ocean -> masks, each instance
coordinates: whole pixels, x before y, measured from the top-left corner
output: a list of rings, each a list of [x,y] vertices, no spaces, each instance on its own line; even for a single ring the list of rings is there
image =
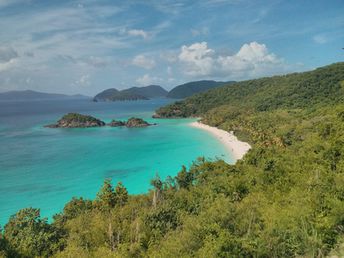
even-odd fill
[[[61,211],[66,203],[74,196],[94,199],[105,178],[111,178],[114,185],[120,180],[131,194],[138,194],[147,192],[150,188],[150,180],[158,173],[161,179],[165,179],[168,175],[175,176],[180,170],[182,165],[190,166],[198,157],[204,157],[210,159],[223,159],[229,163],[234,163],[233,159],[222,144],[208,132],[187,125],[196,119],[151,119],[154,110],[173,101],[169,99],[158,99],[142,101],[112,102],[93,102],[88,99],[65,99],[61,100],[9,101],[0,101],[0,225],[4,225],[12,214],[23,208],[28,207],[40,208],[42,216],[47,217],[51,220],[52,215]],[[94,116],[106,122],[112,119],[127,119],[133,116],[142,118],[158,125],[145,128],[113,128],[109,127],[93,128],[61,129],[43,128],[44,125],[56,122],[61,116],[70,112],[77,112]]]

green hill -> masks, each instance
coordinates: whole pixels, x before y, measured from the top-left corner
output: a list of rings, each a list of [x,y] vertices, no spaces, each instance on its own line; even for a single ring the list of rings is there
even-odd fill
[[[123,94],[124,92],[134,94],[141,95],[147,98],[157,98],[166,97],[167,93],[168,93],[165,89],[160,86],[156,85],[148,85],[150,86],[140,87],[134,87],[121,91]]]
[[[336,103],[343,99],[343,86],[339,83],[343,78],[343,63],[336,64],[320,68],[309,72],[289,74],[284,76],[274,76],[274,77],[238,82],[213,89],[203,94],[190,97],[184,101],[159,109],[156,113],[164,117],[178,116],[183,117],[201,114],[213,108],[223,105],[230,105],[247,109],[251,108],[258,111],[265,111],[280,108],[303,108],[308,106],[321,104],[323,105],[335,102]]]
[[[0,238],[0,250],[9,257],[23,256],[28,257],[40,256],[73,257],[308,257],[343,256],[344,228],[344,63],[338,63],[308,72],[246,81],[210,90],[158,110],[158,115],[166,117],[177,117],[200,116],[205,123],[227,130],[233,130],[239,138],[250,142],[253,148],[233,166],[219,160],[210,161],[200,158],[194,162],[190,169],[182,168],[176,177],[170,177],[163,181],[158,176],[151,181],[152,188],[149,193],[141,195],[129,195],[122,184],[113,187],[110,181],[106,181],[93,201],[74,197],[56,217],[51,225],[41,218],[38,209],[23,209],[11,218]]]
[[[152,98],[166,97],[167,91],[160,86],[154,85],[149,85],[151,86],[141,87],[134,87],[127,89],[119,91],[116,89],[108,89],[96,95],[93,100],[96,101],[115,101],[136,100],[146,100]]]
[[[209,80],[204,80],[202,81],[198,81],[190,82],[174,87],[167,95],[168,98],[182,99],[188,97],[189,97],[197,93],[203,92],[216,87],[226,84],[227,83]],[[230,82],[229,82],[228,83],[232,83]]]

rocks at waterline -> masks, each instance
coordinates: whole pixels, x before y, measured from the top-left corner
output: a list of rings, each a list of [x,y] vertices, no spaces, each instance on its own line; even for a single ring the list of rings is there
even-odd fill
[[[122,121],[112,120],[108,125],[112,127],[126,126],[126,127],[130,128],[141,127],[145,127],[153,125],[157,125],[155,124],[151,124],[140,118],[137,118],[133,117],[129,119],[127,120],[129,121]]]
[[[126,122],[117,120],[112,120],[111,122],[107,124],[108,126],[112,127],[116,127],[125,126],[126,124]]]
[[[155,124],[150,124],[147,122],[140,118],[137,118],[133,117],[129,119],[128,120],[126,123],[126,127],[132,128],[133,127],[145,127],[150,126]]]
[[[145,127],[153,125],[157,125],[155,124],[151,124],[140,118],[137,118],[133,117],[129,119],[126,121],[112,120],[110,123],[106,124],[102,121],[94,117],[86,115],[84,115],[76,113],[70,113],[65,115],[55,124],[46,125],[45,127],[50,128],[78,128],[97,127],[101,127],[106,125],[112,127],[118,127],[125,126],[129,128],[141,127]]]

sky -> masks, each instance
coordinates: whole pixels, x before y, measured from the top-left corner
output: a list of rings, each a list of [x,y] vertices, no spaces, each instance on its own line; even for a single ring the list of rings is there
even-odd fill
[[[76,1],[30,0],[0,0],[0,92],[11,90],[24,90],[28,89],[46,92],[93,95],[107,88],[125,89],[133,86],[160,85],[167,89],[189,81],[208,79],[224,81],[237,80],[244,80],[266,76],[309,70],[336,62],[342,62],[344,57],[344,0],[213,0],[191,1],[153,0],[80,0]]]

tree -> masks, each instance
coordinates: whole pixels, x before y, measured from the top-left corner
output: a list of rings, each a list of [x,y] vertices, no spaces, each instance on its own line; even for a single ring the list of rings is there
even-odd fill
[[[108,224],[108,228],[107,232],[109,244],[112,252],[114,251],[116,246],[113,227],[111,219],[113,210],[116,206],[120,207],[125,205],[128,200],[128,193],[126,189],[120,181],[114,190],[110,179],[105,179],[103,186],[97,194],[96,201],[98,207],[103,211],[107,212],[109,220]],[[120,233],[121,232],[117,232],[117,244],[119,243]]]
[[[128,200],[128,192],[126,188],[125,188],[121,182],[118,182],[116,187],[115,190],[115,205],[117,205],[122,206],[126,204]]]
[[[47,218],[40,218],[40,210],[32,208],[25,208],[10,217],[9,222],[5,225],[4,232],[4,238],[12,248],[20,254],[24,256],[49,256],[59,249],[60,249],[60,242],[59,244],[60,237],[57,229],[47,223]]]
[[[179,188],[186,188],[186,189],[190,187],[191,186],[193,181],[193,177],[192,173],[188,172],[185,166],[183,165],[181,170],[176,177],[177,185],[178,183]]]
[[[0,257],[7,257],[7,245],[5,239],[4,240],[2,233],[2,229],[0,225]]]
[[[153,198],[152,203],[154,208],[156,208],[158,201],[159,203],[162,188],[163,184],[163,183],[160,178],[157,172],[156,175],[151,181],[151,185],[154,187],[153,192]]]
[[[91,200],[86,200],[81,197],[79,198],[73,197],[72,200],[65,205],[62,213],[57,214],[53,215],[54,223],[56,226],[61,228],[66,221],[73,219],[86,212],[92,210],[93,206]]]
[[[112,251],[115,249],[115,242],[112,225],[111,216],[112,212],[111,212],[113,207],[114,208],[116,204],[116,195],[113,188],[111,181],[111,179],[105,179],[102,187],[98,193],[97,192],[96,202],[96,206],[102,211],[104,211],[108,213],[108,228],[107,232],[109,244]]]
[[[111,181],[111,179],[105,179],[102,187],[98,193],[97,194],[96,199],[96,203],[98,207],[102,210],[109,210],[114,207],[115,207],[116,203],[116,195],[113,188]]]

